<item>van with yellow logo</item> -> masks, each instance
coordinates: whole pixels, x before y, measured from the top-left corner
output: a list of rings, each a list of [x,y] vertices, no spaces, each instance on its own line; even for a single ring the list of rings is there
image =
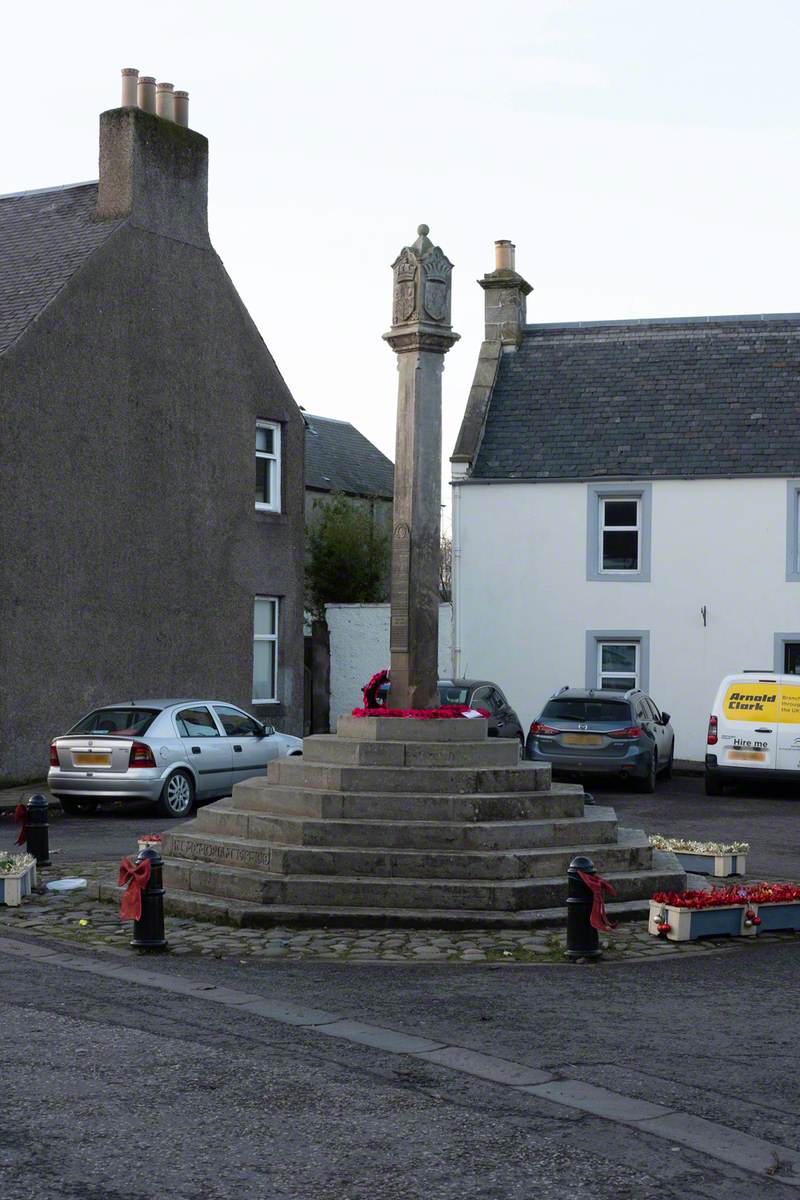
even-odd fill
[[[725,677],[719,687],[709,721],[705,765],[705,789],[707,795],[720,796],[725,784],[740,781],[783,779],[796,781],[800,787],[800,676],[761,672],[745,672]]]

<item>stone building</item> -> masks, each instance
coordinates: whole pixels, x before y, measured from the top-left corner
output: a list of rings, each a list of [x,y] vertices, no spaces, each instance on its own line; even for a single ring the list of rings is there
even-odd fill
[[[306,489],[305,512],[307,524],[313,519],[315,506],[325,504],[334,494],[345,495],[353,505],[369,512],[376,531],[391,534],[394,474],[393,463],[353,425],[347,422],[306,413]]]
[[[532,324],[526,322],[527,281],[515,270],[512,245],[498,242],[496,270],[484,276],[486,333],[453,459],[454,603],[454,671],[496,678],[528,720],[536,717],[548,695],[560,687],[641,687],[671,714],[679,758],[704,760],[708,718],[718,683],[725,674],[747,669],[800,673],[800,313]]]
[[[0,197],[0,385],[4,427],[0,457],[0,778],[6,782],[41,778],[47,770],[49,740],[97,703],[142,696],[224,696],[293,733],[302,731],[303,634],[302,629],[304,422],[285,382],[209,240],[207,224],[207,139],[180,123],[137,106],[135,86],[132,101],[100,115],[100,181]]]

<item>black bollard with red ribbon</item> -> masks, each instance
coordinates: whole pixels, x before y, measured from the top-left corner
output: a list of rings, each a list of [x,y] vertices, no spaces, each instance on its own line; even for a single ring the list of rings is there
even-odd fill
[[[127,856],[120,861],[118,885],[127,888],[120,903],[120,916],[122,920],[133,920],[134,924],[131,946],[143,951],[158,952],[168,949],[164,928],[162,860],[158,849],[148,848],[140,851],[134,863]]]
[[[616,894],[612,885],[598,875],[591,859],[580,854],[571,860],[567,873],[568,885],[566,946],[565,956],[572,961],[584,960],[595,961],[603,957],[599,943],[599,932],[607,932],[616,927],[605,913],[604,892],[612,896]]]
[[[25,845],[28,852],[35,857],[38,867],[50,866],[49,841],[48,801],[43,795],[37,794],[29,798],[27,804],[17,804],[15,811],[15,821],[22,825],[15,845]]]

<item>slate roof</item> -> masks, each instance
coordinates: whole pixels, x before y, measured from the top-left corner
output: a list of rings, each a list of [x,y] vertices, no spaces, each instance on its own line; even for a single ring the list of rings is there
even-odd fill
[[[800,475],[800,314],[526,326],[520,349],[502,356],[472,477],[534,480],[762,475]]]
[[[98,184],[94,182],[0,196],[0,355],[6,350],[55,296],[92,252],[104,242],[122,222],[114,220],[98,222],[90,220],[96,204]]]
[[[327,492],[334,491],[357,495],[390,499],[393,495],[394,468],[392,462],[351,424],[338,420],[305,414],[307,424],[306,437],[306,488]]]

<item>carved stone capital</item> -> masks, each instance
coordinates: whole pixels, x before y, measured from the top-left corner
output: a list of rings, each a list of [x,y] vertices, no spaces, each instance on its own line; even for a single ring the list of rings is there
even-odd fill
[[[423,324],[408,324],[394,327],[382,336],[397,354],[419,351],[430,351],[445,354],[461,336],[450,329],[446,330],[440,327]]]

